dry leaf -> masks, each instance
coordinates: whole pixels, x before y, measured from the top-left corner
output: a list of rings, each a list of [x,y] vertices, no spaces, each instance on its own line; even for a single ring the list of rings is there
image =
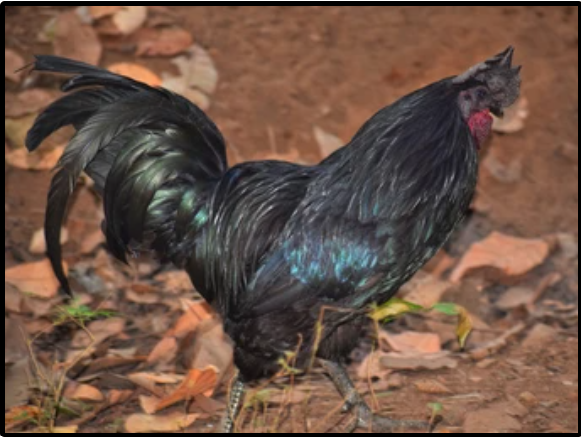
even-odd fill
[[[29,248],[29,253],[37,255],[41,255],[45,254],[47,250],[46,246],[46,242],[45,233],[44,229],[40,229],[33,234]],[[61,245],[65,245],[69,240],[69,235],[67,229],[63,228],[61,231]]]
[[[201,91],[207,95],[213,94],[217,88],[219,76],[214,63],[209,53],[204,49],[198,46],[192,46],[186,55],[176,58],[172,61],[178,68],[180,72],[180,76],[176,77],[165,76],[163,86],[172,91],[190,98],[193,97],[187,93],[192,90],[196,90]]]
[[[30,406],[21,406],[8,410],[10,411],[5,412],[5,432],[7,432],[22,425],[30,422],[37,419],[40,415],[41,411],[38,407]]]
[[[392,334],[388,334],[386,337],[387,342],[393,351],[402,353],[429,354],[435,354],[441,352],[442,349],[440,337],[436,334],[426,333],[406,332],[406,333],[396,335]]]
[[[496,307],[503,311],[510,311],[516,309],[520,307],[524,307],[530,303],[534,297],[535,293],[532,289],[524,287],[514,287],[505,292],[500,299],[495,303]]]
[[[130,390],[110,390],[107,400],[107,405],[113,406],[126,403],[133,396],[134,392]]]
[[[13,285],[23,293],[44,299],[51,299],[57,296],[60,285],[58,281],[55,277],[49,260],[45,260],[35,263],[25,264],[5,270],[5,281]]]
[[[11,312],[19,315],[22,311],[24,296],[18,291],[16,287],[6,282],[5,283],[5,311]]]
[[[16,83],[20,83],[22,79],[22,73],[17,73],[17,71],[23,68],[27,64],[24,60],[18,53],[13,50],[5,48],[5,78],[11,81]]]
[[[34,89],[26,90],[19,94],[9,93],[5,93],[5,117],[10,118],[20,118],[32,114],[36,114],[47,107],[54,101],[58,94],[52,91],[36,88]]]
[[[105,238],[103,233],[100,229],[88,235],[83,241],[81,245],[81,254],[88,255],[93,253],[105,242]]]
[[[321,154],[324,159],[331,155],[338,150],[342,148],[345,144],[343,140],[334,135],[327,132],[321,128],[315,125],[314,130],[314,135],[317,142],[320,148]]]
[[[441,250],[425,267],[425,271],[437,278],[442,278],[444,275],[446,273],[454,267],[457,261],[456,259],[452,257],[443,250]]]
[[[15,148],[24,149],[26,137],[29,131],[32,127],[35,121],[37,116],[35,113],[21,118],[5,118],[5,138],[8,139],[9,144]]]
[[[436,276],[419,274],[411,282],[406,285],[402,291],[402,293],[406,300],[414,303],[426,308],[430,308],[442,301],[443,297],[454,285],[446,281],[437,279]]]
[[[387,354],[381,358],[381,364],[384,368],[394,370],[424,370],[456,369],[459,363],[446,352],[442,352],[440,353],[431,355],[421,354],[407,354],[393,353]]]
[[[57,434],[77,434],[78,432],[79,427],[77,426],[68,426],[66,427],[55,427],[52,431],[52,433]]]
[[[104,6],[90,6],[89,8],[90,14],[93,19],[97,20],[101,19],[105,17],[111,16],[120,11],[124,6],[106,5]]]
[[[137,373],[129,376],[128,378],[133,384],[146,390],[160,398],[165,396],[165,391],[157,386],[159,385],[173,385],[181,383],[184,379],[184,376],[164,374],[144,373]]]
[[[67,389],[64,394],[65,398],[75,401],[91,403],[101,403],[105,401],[105,396],[97,389],[89,385],[72,383]]]
[[[72,346],[75,349],[83,349],[88,347],[91,345],[95,346],[102,343],[110,338],[118,336],[122,334],[126,325],[126,321],[121,318],[113,318],[94,322],[88,325],[87,329],[92,334],[93,338],[92,340],[87,333],[83,331],[78,332],[73,339]]]
[[[84,24],[76,13],[73,11],[59,15],[56,22],[54,44],[55,54],[59,56],[63,56],[94,65],[98,65],[101,59],[103,50],[98,37],[95,31],[91,26]]]
[[[115,26],[122,34],[127,35],[133,34],[145,24],[148,16],[148,11],[147,6],[122,6],[124,7],[113,14],[113,22]]]
[[[174,329],[168,334],[177,338],[182,339],[197,330],[201,323],[211,319],[214,317],[214,313],[210,305],[205,302],[196,302],[184,299],[181,302],[186,313],[178,320]]]
[[[225,404],[209,397],[202,395],[200,395],[195,398],[195,407],[201,410],[205,413],[213,417],[221,415],[227,408]]]
[[[505,134],[513,134],[522,131],[526,125],[526,121],[530,115],[528,99],[523,97],[514,105],[506,110],[503,118],[499,118],[495,117],[493,128],[495,132]]]
[[[178,353],[179,349],[178,340],[174,337],[168,337],[161,340],[151,353],[147,360],[148,364],[153,365],[166,365],[172,363],[175,359]]]
[[[453,394],[451,390],[443,384],[437,381],[433,380],[423,380],[414,383],[416,389],[422,393],[428,394],[439,395],[446,395]]]
[[[495,232],[487,239],[474,245],[464,257],[452,276],[452,282],[459,283],[464,278],[475,271],[485,268],[492,268],[501,272],[504,276],[513,277],[519,277],[529,272],[543,264],[550,254],[551,249],[549,244],[542,240],[528,240],[511,237]]]
[[[136,434],[151,433],[178,433],[183,432],[195,423],[199,417],[199,415],[185,415],[181,413],[175,413],[165,416],[135,415],[130,416],[127,420],[125,426],[127,432]]]
[[[153,415],[157,413],[158,412],[158,408],[160,401],[160,399],[156,397],[142,396],[140,396],[139,399],[140,405],[142,409],[146,414]]]
[[[171,271],[173,272],[168,272],[158,275],[154,278],[156,282],[159,282],[163,284],[163,292],[167,293],[176,294],[180,294],[186,292],[190,293],[193,288],[191,280],[188,274],[184,271]]]
[[[64,147],[60,147],[42,154],[43,153],[30,154],[26,149],[19,149],[12,152],[5,156],[5,161],[11,166],[23,170],[46,171],[53,170],[59,161],[64,152]]]
[[[160,77],[153,72],[147,68],[141,65],[132,63],[117,63],[109,66],[108,70],[114,73],[128,77],[140,82],[142,82],[153,87],[159,87],[162,85],[162,81]]]
[[[191,370],[182,384],[173,394],[161,400],[157,407],[157,412],[161,411],[174,405],[181,402],[187,402],[191,401],[198,395],[212,396],[213,393],[218,383],[218,370],[212,366],[202,371],[198,370]]]
[[[190,33],[181,28],[173,27],[174,28],[150,29],[143,29],[134,37],[137,41],[137,56],[175,56],[187,50],[193,43],[193,38]]]
[[[183,351],[183,364],[186,368],[193,369],[202,369],[210,367],[215,368],[220,377],[220,381],[225,380],[228,376],[233,364],[233,359],[234,349],[231,340],[224,332],[223,324],[219,320],[213,319],[205,322],[197,329],[194,339],[190,343],[189,349]]]

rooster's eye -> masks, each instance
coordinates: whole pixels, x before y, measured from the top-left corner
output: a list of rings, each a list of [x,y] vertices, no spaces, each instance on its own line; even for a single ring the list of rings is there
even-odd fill
[[[487,98],[489,96],[489,92],[485,89],[483,88],[479,88],[477,91],[477,96],[479,100],[483,100]]]

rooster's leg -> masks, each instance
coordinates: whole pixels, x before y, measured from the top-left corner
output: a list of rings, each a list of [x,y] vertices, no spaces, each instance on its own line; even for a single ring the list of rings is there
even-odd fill
[[[233,434],[236,430],[236,423],[243,406],[243,401],[245,393],[245,386],[237,374],[232,384],[230,391],[227,414],[222,427],[222,433],[227,434]]]
[[[359,429],[371,431],[375,433],[393,433],[403,430],[427,430],[431,427],[427,422],[404,421],[398,421],[376,416],[356,389],[347,372],[344,367],[336,363],[321,360],[321,364],[346,402],[345,411],[353,411],[356,415],[356,420],[348,431],[353,432]]]

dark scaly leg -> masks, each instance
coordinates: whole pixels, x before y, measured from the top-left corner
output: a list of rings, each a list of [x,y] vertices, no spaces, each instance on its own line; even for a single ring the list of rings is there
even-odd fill
[[[428,422],[405,421],[398,421],[387,418],[380,417],[375,415],[356,389],[347,372],[344,367],[336,363],[320,360],[323,367],[346,402],[346,411],[355,411],[356,419],[347,431],[352,433],[359,429],[371,431],[375,433],[394,433],[404,430],[429,430],[430,426]]]
[[[227,434],[233,434],[236,430],[236,422],[242,410],[245,392],[245,386],[237,374],[233,381],[230,391],[227,414],[222,427],[222,433]]]

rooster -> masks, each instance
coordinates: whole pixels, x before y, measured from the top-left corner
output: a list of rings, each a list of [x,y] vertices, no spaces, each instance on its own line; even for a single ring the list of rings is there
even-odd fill
[[[226,156],[226,143],[218,128],[202,110],[179,95],[80,62],[52,56],[37,56],[33,70],[72,76],[61,88],[68,93],[40,115],[27,137],[27,148],[34,152],[51,133],[70,124],[77,130],[61,159],[50,189],[45,225],[49,259],[66,294],[72,292],[63,268],[60,235],[69,201],[82,172],[91,177],[104,200],[105,218],[103,227],[111,253],[122,262],[143,252],[154,252],[161,261],[187,270],[196,289],[223,319],[226,331],[235,344],[235,362],[239,374],[232,386],[224,432],[233,432],[242,402],[246,384],[278,373],[289,352],[294,350],[293,367],[307,371],[316,360],[321,363],[354,414],[353,427],[382,432],[424,425],[375,416],[356,390],[343,364],[357,344],[371,304],[388,302],[402,286],[436,254],[464,218],[475,192],[480,149],[491,133],[494,115],[500,115],[517,100],[521,89],[520,67],[512,67],[514,49],[509,49],[457,76],[445,79],[413,93],[375,114],[346,146],[314,167],[274,161],[248,162],[229,168]]]

